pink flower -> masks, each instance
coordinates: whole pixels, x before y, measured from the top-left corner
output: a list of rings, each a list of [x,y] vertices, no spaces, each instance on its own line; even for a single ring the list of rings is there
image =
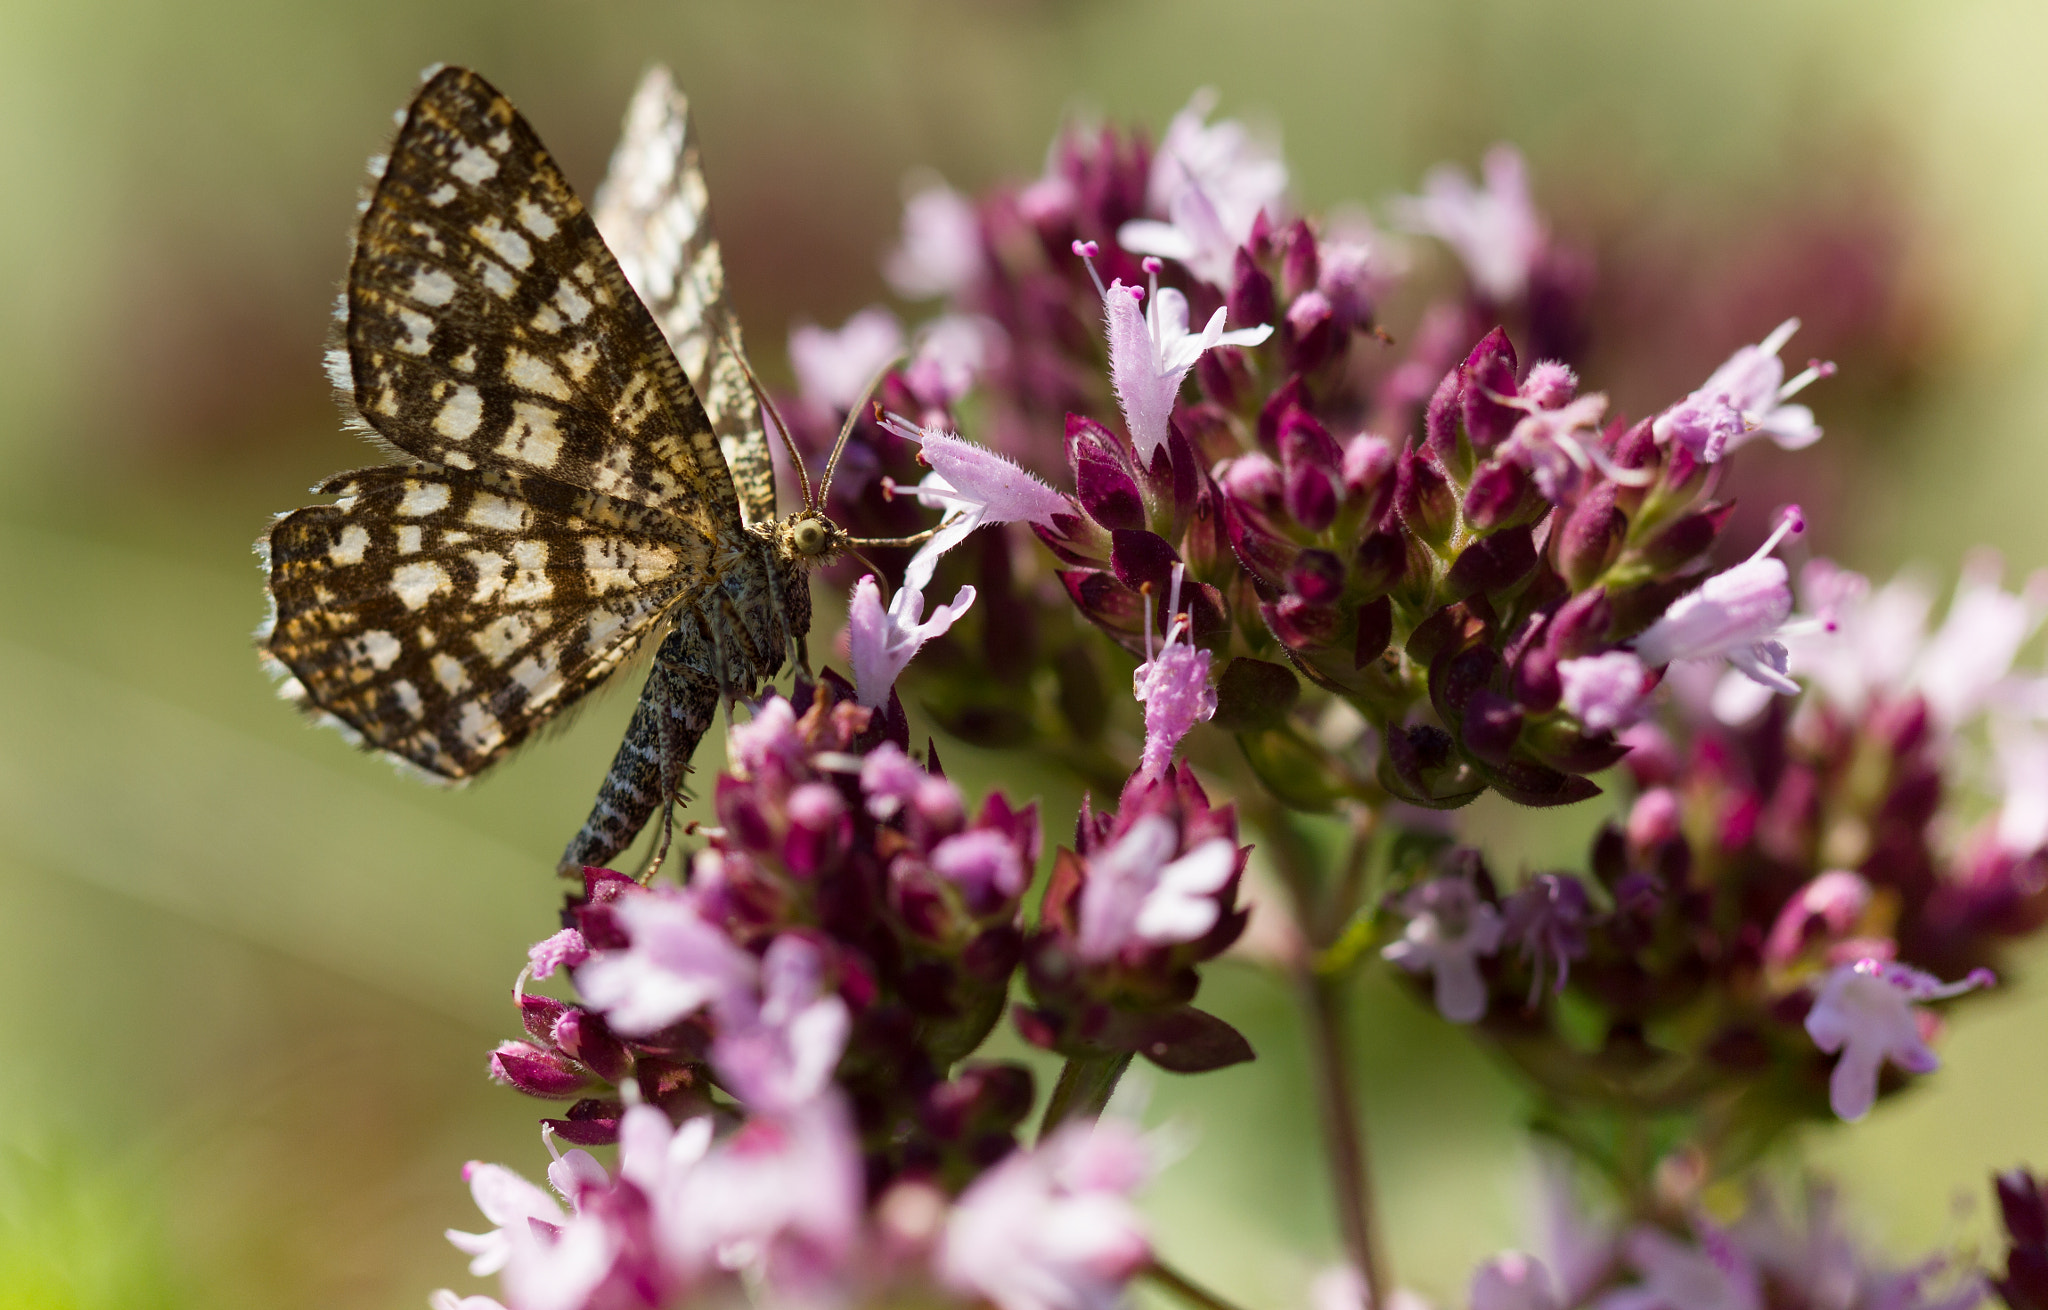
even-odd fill
[[[1120,1303],[1123,1286],[1151,1260],[1151,1249],[1131,1196],[1150,1173],[1143,1145],[1128,1125],[1107,1118],[1097,1123],[1071,1123],[1033,1149],[1016,1151],[973,1183],[961,1196],[947,1222],[934,1265],[941,1282],[961,1294],[986,1298],[1002,1310],[1108,1310]]]
[[[1837,1116],[1850,1122],[1863,1118],[1874,1104],[1880,1067],[1887,1060],[1909,1073],[1928,1073],[1939,1067],[1939,1060],[1925,1042],[1916,1003],[1955,996],[1996,981],[1988,970],[1977,970],[1953,985],[1905,965],[1872,959],[1837,966],[1825,977],[1804,1026],[1823,1053],[1842,1052],[1830,1080],[1830,1103]]]
[[[482,1277],[503,1271],[517,1245],[534,1240],[535,1225],[558,1228],[566,1219],[563,1207],[538,1186],[501,1166],[472,1161],[462,1171],[478,1208],[495,1227],[487,1234],[472,1234],[450,1229],[445,1235],[452,1244],[471,1256],[470,1273]]]
[[[577,966],[588,958],[589,950],[580,932],[572,927],[560,931],[531,947],[528,953],[529,963],[535,979],[548,979],[559,968]]]
[[[1853,928],[1869,904],[1872,893],[1870,885],[1860,874],[1845,870],[1831,870],[1818,875],[1792,896],[1781,910],[1767,938],[1764,952],[1767,963],[1780,966],[1793,962],[1807,947],[1809,933],[1817,927],[1831,937],[1841,937]]]
[[[1681,659],[1705,660],[1723,658],[1754,681],[1782,694],[1797,695],[1800,686],[1787,675],[1788,655],[1784,645],[1773,639],[1791,615],[1792,601],[1787,567],[1769,553],[1786,536],[1804,529],[1797,507],[1789,510],[1763,546],[1751,558],[1709,579],[1697,590],[1682,597],[1635,640],[1635,651],[1646,666],[1659,667]]]
[[[1436,237],[1450,246],[1464,264],[1475,289],[1487,300],[1503,304],[1524,295],[1532,269],[1546,242],[1545,227],[1532,202],[1524,159],[1512,146],[1495,145],[1483,158],[1484,189],[1475,187],[1458,167],[1442,164],[1425,176],[1422,196],[1397,198],[1392,206],[1396,223],[1407,230]]]
[[[1470,1310],[1562,1310],[1551,1276],[1541,1261],[1521,1252],[1509,1251],[1490,1259],[1478,1267],[1471,1281],[1468,1301]]]
[[[978,828],[946,837],[932,850],[929,861],[934,871],[963,889],[971,905],[1007,902],[1021,895],[1030,877],[1014,839],[996,829]]]
[[[907,577],[885,611],[874,576],[868,573],[855,585],[849,609],[850,655],[858,703],[873,709],[886,704],[893,684],[923,644],[945,633],[972,605],[977,595],[973,587],[962,585],[951,605],[940,607],[922,621],[924,598]]]
[[[1563,705],[1591,734],[1622,729],[1635,721],[1645,697],[1649,679],[1647,670],[1638,655],[1625,651],[1613,651],[1602,654],[1561,661],[1557,667],[1562,686]]]
[[[893,289],[905,299],[916,300],[957,294],[971,285],[981,272],[983,257],[979,220],[972,202],[934,177],[905,200],[901,241],[885,261],[884,272]]]
[[[2048,846],[2048,737],[2037,730],[1995,725],[1993,740],[2004,797],[1994,826],[1997,845],[2011,855],[2026,857]]]
[[[1216,897],[1237,870],[1237,850],[1229,840],[1218,837],[1204,841],[1176,860],[1172,858],[1180,836],[1173,821],[1161,814],[1146,814],[1135,821],[1113,846],[1090,855],[1080,901],[1076,950],[1090,964],[1113,960],[1130,948],[1193,942],[1214,927],[1223,909]]]
[[[1179,744],[1195,723],[1210,720],[1217,707],[1217,694],[1209,683],[1211,653],[1185,640],[1189,620],[1180,610],[1180,595],[1185,565],[1174,563],[1169,600],[1170,619],[1165,643],[1154,653],[1151,644],[1151,605],[1146,605],[1146,644],[1150,657],[1134,671],[1133,696],[1144,705],[1146,735],[1139,772],[1155,776],[1165,770]]]
[[[892,413],[883,420],[886,430],[920,445],[922,460],[932,469],[915,489],[920,502],[945,509],[949,515],[934,536],[919,548],[905,571],[904,588],[920,592],[928,587],[939,558],[982,525],[1029,521],[1051,529],[1055,515],[1074,513],[1071,502],[1036,477],[993,450],[934,429],[918,426]]]
[[[905,384],[924,406],[948,408],[967,395],[981,375],[998,363],[1008,348],[1004,329],[992,319],[976,315],[949,314],[931,322],[919,331],[917,344],[904,371]]]
[[[1203,281],[1227,290],[1232,284],[1236,251],[1248,240],[1260,212],[1275,209],[1287,189],[1287,171],[1276,150],[1233,120],[1205,123],[1218,98],[1212,89],[1203,88],[1171,122],[1154,155],[1148,186],[1148,208],[1169,220],[1137,219],[1122,224],[1117,234],[1118,243],[1131,252],[1178,260]]]
[[[825,409],[843,413],[858,404],[877,371],[903,352],[904,334],[894,314],[882,306],[872,306],[856,313],[837,331],[802,322],[791,330],[789,341],[790,363],[797,376],[799,392],[805,399]]]
[[[600,952],[575,970],[575,984],[588,1006],[603,1013],[614,1031],[627,1035],[651,1034],[706,1007],[719,1007],[750,995],[758,969],[756,958],[733,942],[721,928],[705,919],[687,892],[665,888],[621,896],[612,912],[630,940],[626,949]]]
[[[1456,1023],[1473,1023],[1485,1014],[1488,990],[1478,968],[1477,959],[1496,953],[1505,928],[1496,907],[1480,899],[1469,878],[1450,876],[1434,879],[1410,890],[1403,899],[1403,909],[1410,917],[1401,939],[1383,948],[1382,957],[1410,972],[1433,974],[1435,1006],[1446,1020]]]
[[[1783,403],[1810,383],[1833,372],[1833,365],[1816,363],[1787,383],[1778,353],[1800,324],[1796,318],[1785,321],[1760,344],[1739,348],[1699,389],[1655,419],[1652,431],[1659,443],[1677,442],[1702,462],[1713,463],[1761,432],[1783,449],[1796,450],[1813,444],[1823,435],[1808,407]]]
[[[501,1303],[491,1298],[479,1295],[460,1297],[450,1289],[438,1289],[429,1296],[429,1310],[506,1310]]]
[[[761,963],[761,995],[758,1005],[735,1002],[722,1013],[710,1056],[721,1080],[752,1112],[785,1114],[823,1095],[845,1049],[851,1019],[844,1000],[825,988],[824,961],[816,944],[795,934],[782,934],[770,945]]]
[[[1156,289],[1144,314],[1137,308],[1144,291],[1116,281],[1103,293],[1112,382],[1141,466],[1150,468],[1155,452],[1167,441],[1169,419],[1183,382],[1203,353],[1219,345],[1255,346],[1264,342],[1272,331],[1270,324],[1225,332],[1227,309],[1218,307],[1199,334],[1190,333],[1187,298],[1175,288]]]
[[[1608,1293],[1595,1304],[1595,1310],[1765,1310],[1756,1268],[1746,1254],[1720,1231],[1704,1232],[1701,1247],[1694,1247],[1658,1229],[1643,1226],[1630,1233],[1625,1243],[1627,1257],[1644,1279],[1641,1285]]]

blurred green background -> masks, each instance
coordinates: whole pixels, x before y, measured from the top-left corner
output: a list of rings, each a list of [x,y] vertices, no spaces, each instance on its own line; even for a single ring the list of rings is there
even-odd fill
[[[1777,302],[1812,280],[1785,233],[1849,234],[1874,282],[1832,313],[1847,323],[1840,408],[1812,397],[1830,431],[1812,476],[1830,548],[1866,568],[1917,559],[1951,572],[1966,546],[1987,540],[2030,569],[2045,558],[2048,15],[2037,3],[74,1],[0,4],[0,1307],[415,1306],[437,1285],[468,1285],[446,1225],[475,1226],[458,1169],[470,1157],[539,1171],[533,1106],[483,1077],[484,1055],[513,1029],[508,990],[524,949],[552,923],[555,851],[580,820],[631,702],[621,693],[466,793],[437,793],[398,778],[275,702],[246,636],[264,610],[249,543],[321,475],[375,457],[340,431],[318,370],[364,159],[384,146],[391,115],[432,60],[482,69],[520,104],[588,193],[641,69],[666,61],[694,100],[724,237],[731,285],[765,366],[794,314],[830,323],[879,296],[902,177],[933,166],[963,189],[1034,173],[1064,112],[1112,113],[1158,128],[1196,85],[1215,84],[1226,110],[1277,125],[1309,209],[1411,189],[1440,158],[1471,162],[1489,142],[1519,142],[1531,159],[1540,200],[1624,285],[1637,412],[1685,389],[1776,321]],[[1248,965],[1225,965],[1208,985],[1262,1051],[1256,1065],[1151,1088],[1153,1115],[1194,1130],[1151,1199],[1165,1253],[1252,1307],[1304,1305],[1307,1276],[1334,1250],[1302,1055],[1287,991]],[[1500,1073],[1401,992],[1369,984],[1358,1013],[1362,1082],[1402,1279],[1441,1301],[1456,1301],[1471,1261],[1531,1236],[1516,1095]],[[1969,1006],[1942,1051],[1950,1068],[1812,1156],[1846,1177],[1862,1222],[1902,1253],[1984,1232],[1986,1171],[2048,1154],[2048,976]],[[1470,819],[1508,866],[1574,858],[1598,814],[1531,824],[1502,805]],[[1696,304],[1746,276],[1773,316],[1723,323]],[[1055,780],[1038,787],[1054,816],[1073,797]]]

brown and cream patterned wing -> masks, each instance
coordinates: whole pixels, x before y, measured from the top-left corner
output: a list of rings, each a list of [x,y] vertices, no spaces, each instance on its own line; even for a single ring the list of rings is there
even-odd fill
[[[363,421],[409,456],[451,468],[535,475],[669,513],[707,535],[730,539],[742,531],[735,492],[709,421],[656,324],[631,289],[586,211],[530,127],[505,98],[474,73],[450,67],[431,75],[412,102],[369,199],[358,233],[346,294],[346,378]]]
[[[686,100],[665,67],[656,66],[646,72],[629,108],[622,137],[592,207],[599,230],[685,370],[716,431],[748,524],[771,520],[777,511],[773,471],[761,407],[741,361],[742,339],[739,325],[727,302],[720,244],[713,227],[702,159]]]
[[[268,536],[267,565],[275,612],[260,640],[295,681],[286,692],[341,721],[364,741],[446,780],[466,780],[613,673],[675,604],[700,595],[725,566],[712,538],[676,533],[674,520],[655,510],[567,489],[543,479],[465,473],[417,464],[386,466],[341,475],[316,490],[340,497],[333,505],[300,509],[277,520]]]

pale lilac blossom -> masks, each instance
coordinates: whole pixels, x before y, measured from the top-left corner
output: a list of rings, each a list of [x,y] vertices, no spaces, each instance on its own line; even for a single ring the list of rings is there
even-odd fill
[[[849,608],[849,651],[858,703],[873,709],[886,705],[895,681],[925,643],[945,633],[972,606],[977,594],[972,586],[962,585],[951,604],[939,607],[927,618],[923,618],[924,596],[907,578],[884,609],[874,574],[864,574],[854,588]]]
[[[501,1303],[492,1298],[480,1295],[460,1297],[450,1289],[438,1289],[429,1295],[429,1310],[507,1310]]]
[[[850,1028],[850,1012],[841,997],[825,987],[824,960],[815,943],[795,934],[782,934],[770,945],[761,962],[761,995],[757,1005],[748,997],[723,1011],[710,1057],[722,1083],[754,1113],[785,1114],[823,1095],[843,1053]]]
[[[1562,687],[1563,705],[1590,734],[1613,731],[1632,725],[1639,715],[1649,682],[1648,669],[1636,654],[1626,651],[1612,651],[1601,654],[1560,661],[1557,667]]]
[[[2048,736],[2036,728],[2001,723],[1996,725],[1992,737],[2003,798],[1994,829],[1997,845],[2009,854],[2025,857],[2048,847]]]
[[[859,404],[878,371],[904,352],[904,332],[895,315],[883,306],[871,306],[854,314],[837,331],[802,322],[791,330],[788,349],[801,397],[827,410],[844,413]]]
[[[662,888],[623,895],[611,909],[629,941],[627,948],[597,952],[574,972],[577,989],[589,1007],[603,1013],[613,1029],[625,1035],[648,1035],[708,1007],[720,1007],[750,993],[759,970],[754,956],[733,942],[723,929],[705,918],[688,892]]]
[[[884,272],[893,290],[909,301],[957,294],[969,287],[980,274],[983,258],[979,220],[972,202],[937,178],[929,178],[905,200],[901,241],[885,260]]]
[[[1198,939],[1216,924],[1222,908],[1216,897],[1236,870],[1237,850],[1226,838],[1210,838],[1176,860],[1173,856],[1180,837],[1175,824],[1162,814],[1148,814],[1137,819],[1115,843],[1090,855],[1080,901],[1076,951],[1090,964],[1111,961],[1130,949],[1182,943]]]
[[[563,1207],[538,1186],[503,1166],[472,1161],[462,1170],[478,1209],[495,1226],[490,1233],[474,1234],[451,1229],[445,1234],[450,1242],[471,1257],[470,1272],[479,1278],[501,1272],[511,1259],[516,1246],[534,1240],[535,1224],[557,1229],[567,1219]]]
[[[1781,909],[1765,942],[1765,960],[1779,967],[1793,962],[1806,947],[1808,934],[1817,926],[1829,936],[1841,937],[1860,921],[1873,896],[1869,881],[1851,870],[1824,871],[1798,890]]]
[[[1549,1272],[1540,1260],[1519,1251],[1507,1251],[1482,1263],[1472,1277],[1468,1297],[1469,1310],[1563,1310]]]
[[[1595,1304],[1595,1310],[1765,1310],[1762,1289],[1754,1263],[1720,1230],[1705,1230],[1697,1247],[1658,1229],[1645,1226],[1633,1230],[1623,1242],[1627,1258],[1644,1280],[1639,1285],[1608,1293]]]
[[[1401,938],[1383,948],[1382,957],[1412,973],[1430,973],[1433,977],[1435,1006],[1446,1021],[1471,1024],[1483,1016],[1487,1005],[1487,989],[1476,962],[1497,952],[1505,927],[1497,909],[1479,897],[1470,879],[1460,876],[1437,877],[1410,890],[1402,900],[1402,909],[1409,917]]]
[[[1788,382],[1778,353],[1800,325],[1796,318],[1787,320],[1758,345],[1740,347],[1699,389],[1658,417],[1651,427],[1656,440],[1667,445],[1675,441],[1702,462],[1712,463],[1761,434],[1785,450],[1800,450],[1818,441],[1822,434],[1808,406],[1784,403],[1814,381],[1832,374],[1835,366],[1817,362]]]
[[[994,829],[978,828],[946,837],[932,850],[929,860],[932,870],[964,890],[970,905],[1011,902],[1022,893],[1030,878],[1014,840]]]
[[[1512,146],[1496,144],[1483,159],[1484,187],[1475,187],[1462,170],[1446,163],[1426,174],[1420,196],[1396,198],[1391,209],[1397,225],[1409,231],[1438,238],[1449,245],[1463,263],[1476,290],[1486,299],[1501,304],[1519,299],[1527,290],[1530,274],[1547,241],[1545,226],[1531,199],[1525,160]]]
[[[1053,528],[1055,515],[1074,513],[1071,503],[1045,483],[995,451],[944,432],[911,423],[899,415],[888,414],[882,422],[887,431],[920,445],[922,461],[931,469],[914,490],[921,503],[943,509],[948,515],[935,534],[919,548],[905,569],[904,588],[920,592],[928,587],[939,558],[983,525],[1026,521]]]
[[[571,968],[584,962],[589,957],[589,950],[580,932],[573,928],[565,928],[531,947],[528,953],[529,963],[534,979],[548,979],[559,968]]]
[[[1791,616],[1792,598],[1787,567],[1770,554],[1784,537],[1803,530],[1803,520],[1796,508],[1788,511],[1762,547],[1747,560],[1708,579],[1700,588],[1682,597],[1635,640],[1635,653],[1649,667],[1660,667],[1675,661],[1724,659],[1749,678],[1784,695],[1797,695],[1800,686],[1787,675],[1787,648],[1775,638]]]
[[[1151,632],[1152,610],[1148,603],[1145,616],[1148,659],[1134,671],[1133,688],[1135,698],[1144,705],[1145,741],[1140,760],[1140,774],[1155,776],[1164,772],[1181,740],[1196,723],[1210,720],[1217,708],[1217,694],[1209,682],[1211,654],[1186,639],[1190,620],[1179,609],[1185,566],[1177,562],[1173,567],[1169,603],[1170,622],[1164,643],[1154,651]]]
[[[922,327],[917,334],[917,341],[903,375],[907,387],[924,405],[945,408],[963,399],[987,370],[997,365],[1007,350],[1007,337],[999,323],[982,315],[948,314]]]
[[[964,1295],[986,1298],[1002,1310],[1111,1310],[1121,1302],[1124,1285],[1152,1259],[1143,1221],[1130,1198],[1151,1172],[1144,1145],[1130,1126],[1112,1117],[1093,1123],[1070,1123],[1034,1148],[1014,1152],[968,1187],[954,1207],[941,1238],[934,1267],[942,1284]]]
[[[1250,237],[1260,212],[1274,218],[1287,186],[1287,171],[1276,150],[1233,119],[1206,124],[1218,98],[1213,89],[1204,88],[1174,117],[1154,154],[1148,185],[1148,208],[1167,220],[1137,219],[1122,224],[1116,241],[1129,252],[1178,260],[1201,280],[1226,290],[1233,282],[1236,252]]]
[[[1143,314],[1137,307],[1145,292],[1116,281],[1103,293],[1112,382],[1141,466],[1150,468],[1155,454],[1167,441],[1169,420],[1183,382],[1203,353],[1220,345],[1257,346],[1273,332],[1270,324],[1224,331],[1227,309],[1218,307],[1199,334],[1189,332],[1188,299],[1175,288],[1156,288]]]
[[[1868,958],[1833,968],[1823,980],[1804,1025],[1818,1048],[1827,1054],[1841,1053],[1830,1080],[1830,1105],[1839,1117],[1850,1122],[1864,1118],[1875,1102],[1879,1070],[1886,1060],[1908,1073],[1928,1073],[1939,1067],[1939,1061],[1924,1038],[1917,1003],[1955,996],[1996,981],[1988,970],[1978,969],[1957,983],[1945,984],[1933,976],[1898,963]]]

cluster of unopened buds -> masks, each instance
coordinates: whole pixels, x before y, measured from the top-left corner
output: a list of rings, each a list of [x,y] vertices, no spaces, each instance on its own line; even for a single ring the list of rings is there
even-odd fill
[[[1548,232],[1512,150],[1489,154],[1483,187],[1447,171],[1389,209],[1398,226],[1447,244],[1467,274],[1403,345],[1377,319],[1407,248],[1367,222],[1296,215],[1279,153],[1198,96],[1160,139],[1078,126],[1060,136],[1041,178],[972,200],[936,183],[912,196],[886,275],[903,300],[944,302],[914,333],[883,307],[790,338],[799,392],[784,399],[798,446],[817,451],[852,417],[832,514],[863,537],[937,532],[851,584],[843,651],[851,671],[765,697],[732,731],[708,826],[673,882],[593,868],[520,979],[523,1037],[491,1056],[495,1078],[566,1108],[545,1121],[553,1194],[493,1165],[468,1173],[492,1232],[451,1235],[515,1310],[670,1306],[743,1295],[770,1302],[991,1304],[1003,1310],[1104,1310],[1141,1274],[1214,1310],[1217,1301],[1162,1261],[1134,1199],[1155,1165],[1146,1138],[1103,1109],[1133,1058],[1185,1075],[1253,1058],[1247,1036],[1195,1004],[1203,967],[1244,938],[1325,1006],[1354,971],[1383,960],[1523,1075],[1547,1133],[1613,1201],[1584,1205],[1563,1173],[1550,1251],[1489,1260],[1469,1284],[1472,1310],[1896,1307],[2048,1304],[2040,1187],[2022,1172],[2000,1180],[2013,1254],[1998,1280],[1942,1260],[1893,1269],[1857,1252],[1823,1188],[1790,1209],[1756,1186],[1734,1217],[1702,1198],[1800,1122],[1858,1119],[1937,1062],[1935,1004],[1994,983],[2004,944],[2048,922],[2048,677],[2017,671],[2048,597],[1974,565],[1938,628],[1917,583],[1877,587],[1822,560],[1786,564],[1806,516],[1785,506],[1746,559],[1717,568],[1734,456],[1759,438],[1798,451],[1822,435],[1797,393],[1834,370],[1818,360],[1786,377],[1787,321],[1657,413],[1630,419],[1578,378],[1587,265]],[[1037,807],[993,794],[975,804],[911,738],[906,701],[951,736],[1073,770],[1094,792],[1046,861]],[[1580,869],[1517,870],[1450,812],[1490,791],[1529,807],[1589,802],[1606,786],[1625,795]],[[1346,1264],[1317,1283],[1318,1310],[1361,1310],[1399,1296],[1362,1220],[1344,1226]],[[1000,1025],[1065,1061],[1054,1087],[983,1051]],[[1329,1116],[1338,1209],[1356,1220],[1369,1198],[1339,1115]],[[1988,817],[1964,795],[1987,772],[2003,780]]]

